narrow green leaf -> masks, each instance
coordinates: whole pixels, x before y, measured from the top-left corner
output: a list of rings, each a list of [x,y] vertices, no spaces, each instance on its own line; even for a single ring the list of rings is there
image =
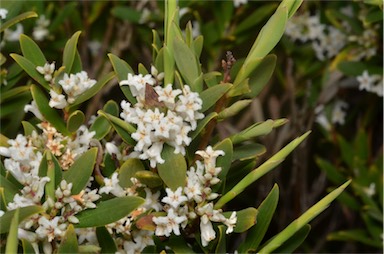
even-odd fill
[[[251,92],[246,95],[252,98],[253,98],[257,96],[267,84],[271,77],[274,71],[276,64],[277,59],[276,55],[266,55],[268,56],[264,57],[254,70],[250,76],[249,85]]]
[[[166,185],[168,187],[173,190],[175,190],[179,187],[185,185],[187,165],[184,157],[181,153],[175,154],[174,152],[174,148],[165,144],[162,151],[161,156],[165,161],[163,164],[158,164],[157,166],[159,175]]]
[[[75,55],[75,56],[72,67],[71,72],[72,73],[78,73],[82,71],[83,70],[81,58],[80,54],[77,49]]]
[[[5,253],[7,254],[11,254],[18,253],[17,248],[18,250],[18,235],[19,215],[19,209],[21,208],[17,208],[11,220],[11,223],[5,249]]]
[[[20,42],[21,50],[23,54],[23,56],[37,66],[44,66],[47,61],[43,53],[37,44],[29,37],[21,33],[20,38]]]
[[[10,55],[25,72],[32,78],[37,82],[42,85],[45,89],[49,90],[51,88],[50,87],[47,81],[45,80],[43,75],[39,73],[36,69],[36,65],[26,58],[17,54],[10,54]]]
[[[136,130],[133,126],[121,119],[104,112],[100,109],[97,114],[101,115],[106,118],[116,131],[119,135],[127,144],[134,145],[136,144],[136,141],[131,138],[131,133],[135,132]]]
[[[51,157],[47,159],[47,177],[49,177],[50,181],[45,184],[45,191],[46,199],[50,198],[53,200],[55,200],[55,191],[56,187],[55,183],[56,179],[54,163],[53,164],[52,158],[50,153],[45,153]]]
[[[226,242],[226,237],[225,226],[223,225],[219,225],[218,228],[218,237],[217,244],[215,249],[215,253],[227,253]]]
[[[96,234],[98,241],[99,245],[101,248],[100,254],[101,253],[114,253],[117,251],[117,247],[115,242],[110,234],[107,229],[103,226],[96,228]]]
[[[258,214],[257,218],[258,222],[250,229],[248,231],[245,239],[243,243],[239,247],[239,253],[257,252],[256,250],[263,239],[271,221],[278,203],[279,195],[279,189],[276,183],[268,195],[258,208]]]
[[[102,116],[98,116],[93,123],[90,128],[90,131],[95,131],[96,133],[94,137],[96,139],[100,140],[106,136],[109,132],[111,130],[111,126],[106,118]],[[114,116],[118,116],[119,114],[119,108],[116,102],[112,100],[109,100],[104,106],[103,108],[104,112],[108,113]]]
[[[98,203],[96,209],[92,209],[84,210],[75,216],[79,219],[79,223],[74,226],[78,228],[95,227],[100,227],[109,224],[118,220],[130,214],[134,210],[143,204],[144,204],[145,200],[139,197],[131,196],[124,197],[120,197],[111,199],[106,201],[102,201]]]
[[[236,225],[234,228],[234,232],[237,233],[241,233],[246,231],[256,224],[258,215],[258,211],[256,208],[250,207],[236,212],[237,220]],[[224,212],[223,215],[227,218],[231,217],[232,212],[230,211],[228,212]]]
[[[4,196],[4,200],[7,204],[10,202],[12,202],[15,195],[15,194],[19,192],[19,190],[17,186],[16,186],[6,178],[2,175],[0,175],[0,187],[4,189],[4,193],[3,191]]]
[[[186,254],[195,253],[188,245],[185,241],[183,237],[172,235],[171,235],[168,242],[167,241],[167,246],[169,246],[175,254],[180,254],[184,253]]]
[[[201,111],[204,112],[207,110],[217,102],[232,86],[232,84],[227,83],[225,84],[219,84],[215,86],[209,88],[200,93],[200,98],[202,99],[203,103]]]
[[[304,241],[308,235],[311,229],[311,225],[307,224],[297,232],[281,246],[277,249],[276,249],[275,253],[293,253]]]
[[[270,253],[279,247],[299,230],[309,222],[316,217],[328,207],[333,200],[337,198],[351,182],[351,179],[333,191],[314,205],[310,208],[302,215],[294,221],[278,234],[267,244],[258,252],[260,253]]]
[[[32,245],[29,241],[25,239],[21,239],[22,243],[23,253],[26,254],[34,254],[36,253],[35,250]],[[33,243],[36,244],[37,246],[37,243]]]
[[[85,116],[83,112],[79,110],[76,110],[69,115],[67,122],[67,128],[69,132],[76,132],[80,126],[84,123],[85,119]]]
[[[276,4],[272,3],[270,4],[264,5],[259,7],[252,13],[246,18],[237,25],[235,29],[235,34],[240,34],[247,31],[248,30],[254,29],[256,25],[257,25],[272,14],[273,10],[277,9],[276,8]]]
[[[19,212],[19,222],[21,222],[25,219],[37,213],[44,212],[44,209],[40,206],[28,206],[26,207],[18,208]],[[17,210],[12,210],[4,213],[0,218],[0,223],[1,227],[0,228],[0,234],[6,233],[10,230],[11,222],[12,218],[13,218],[16,211]]]
[[[0,95],[0,103],[4,103],[6,101],[12,100],[16,100],[16,98],[14,97],[20,96],[24,95],[23,94],[28,92],[29,94],[30,86],[18,86],[20,87],[16,87],[7,91],[2,92]]]
[[[224,151],[225,155],[223,156],[219,156],[216,161],[216,166],[221,168],[222,169],[218,176],[221,181],[222,182],[216,185],[211,189],[215,192],[217,192],[221,185],[223,181],[225,181],[228,171],[231,165],[233,153],[233,145],[230,139],[228,138],[227,138],[216,144],[213,148],[215,150],[220,150]]]
[[[77,237],[73,224],[69,224],[63,239],[62,240],[58,248],[58,252],[56,253],[63,253],[61,254],[70,253],[78,253],[78,244]]]
[[[292,141],[282,149],[269,159],[257,168],[253,170],[249,173],[228,192],[218,200],[218,201],[215,205],[215,209],[218,209],[238,195],[242,192],[250,185],[255,181],[273,169],[283,161],[284,161],[287,155],[291,152],[309,135],[310,131],[299,137]]]
[[[142,163],[139,159],[135,158],[129,158],[122,164],[119,170],[119,184],[124,188],[128,188],[132,186],[133,184],[131,180],[132,177],[134,177],[136,172],[140,171],[145,170],[145,169]]]
[[[36,103],[39,110],[46,120],[50,122],[56,129],[64,135],[68,135],[71,133],[69,133],[63,120],[59,115],[57,111],[49,106],[49,104],[48,100],[45,95],[36,85],[32,85],[31,88],[31,93],[33,98]]]
[[[249,105],[252,101],[253,100],[241,100],[237,101],[227,108],[226,108],[220,112],[219,111],[218,117],[218,121],[223,120],[227,118],[232,117],[236,115],[242,110]]]
[[[108,82],[114,78],[114,73],[112,72],[110,72],[102,77],[96,84],[76,98],[72,105],[70,106],[72,107],[77,105],[91,98],[99,92]]]
[[[368,236],[366,231],[361,229],[358,229],[354,230],[345,230],[336,232],[332,232],[327,236],[327,240],[332,241],[346,241],[344,242],[354,241],[362,243],[367,245],[376,247],[377,248],[382,248],[382,242],[380,241],[375,241],[371,238]]]
[[[0,27],[0,33],[4,32],[7,29],[13,25],[14,25],[20,22],[25,19],[38,17],[37,13],[36,13],[32,11],[28,11],[28,12],[23,13],[3,23]]]
[[[328,179],[329,179],[335,184],[340,184],[346,181],[347,180],[334,165],[327,161],[318,157],[316,159],[316,163],[320,168],[322,170],[326,173]]]
[[[266,152],[266,148],[263,145],[255,143],[250,143],[252,144],[246,144],[235,148],[234,150],[233,161],[236,160],[244,161],[245,160],[253,159],[265,153]]]
[[[78,31],[68,40],[64,48],[63,55],[63,67],[64,65],[66,69],[66,73],[73,73],[72,70],[72,69],[74,62],[77,49],[77,45],[79,37],[81,33],[81,31]]]
[[[130,66],[130,65],[123,60],[116,56],[110,53],[108,56],[111,62],[113,68],[116,74],[119,81],[126,80],[128,75],[128,73],[134,73],[133,69]]]
[[[73,183],[72,192],[73,196],[77,194],[82,190],[83,190],[87,183],[93,171],[96,160],[98,149],[94,147],[89,150],[83,154],[78,158],[76,160],[71,166],[68,170],[63,173],[63,179],[67,181],[67,183]]]
[[[142,74],[144,76],[150,73],[148,71],[142,63],[139,63],[138,66],[138,70],[139,74]]]
[[[32,124],[27,121],[22,121],[22,123],[24,131],[24,135],[27,136],[32,135],[32,134],[34,130],[37,134],[38,133],[36,129]]]
[[[197,59],[199,59],[200,56],[202,51],[204,38],[202,35],[197,36],[194,40],[193,45],[194,53]]]
[[[274,121],[269,119],[269,120],[262,122],[254,124],[246,129],[240,132],[235,134],[230,137],[233,143],[236,144],[250,139],[256,137],[268,134],[272,131],[274,125]]]
[[[193,91],[200,92],[200,91],[201,90],[196,87],[192,87],[197,77],[198,79],[199,73],[198,68],[198,64],[197,60],[195,56],[191,50],[185,43],[184,41],[176,37],[173,39],[174,51],[174,57],[176,65],[184,80],[187,84],[191,86],[191,90]]]

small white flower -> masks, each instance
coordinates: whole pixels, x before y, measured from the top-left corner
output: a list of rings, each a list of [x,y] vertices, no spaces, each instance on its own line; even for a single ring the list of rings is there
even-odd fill
[[[238,8],[240,5],[244,5],[248,3],[248,0],[233,0],[234,7]]]
[[[49,102],[49,106],[52,108],[62,109],[66,107],[68,104],[66,100],[64,95],[56,93],[54,90],[50,90],[50,94],[51,98]]]
[[[49,82],[52,80],[52,75],[55,70],[55,64],[54,62],[50,64],[48,63],[47,63],[43,66],[37,66],[36,69],[39,73],[44,75],[44,79]]]
[[[363,90],[370,91],[374,82],[374,78],[371,76],[369,74],[367,70],[364,70],[362,74],[363,75],[358,76],[357,79],[359,83],[359,90]]]
[[[39,110],[35,101],[34,100],[29,104],[25,105],[24,110],[27,114],[27,112],[31,112],[39,119],[43,121],[45,120],[45,119]]]
[[[203,215],[200,220],[200,224],[201,240],[203,247],[206,247],[209,243],[211,241],[215,239],[216,238],[216,234],[214,230],[211,222],[206,215]]]
[[[3,216],[5,212],[2,210],[0,210],[0,217],[2,217]]]
[[[166,203],[170,205],[174,208],[176,208],[181,204],[184,202],[185,202],[189,199],[186,196],[182,195],[182,187],[178,187],[174,193],[170,188],[166,188],[167,196],[162,199],[162,202]]]
[[[7,13],[8,15],[8,10],[4,8],[0,8],[0,19],[6,19]]]
[[[163,208],[162,207],[158,200],[160,196],[160,191],[157,191],[157,192],[153,194],[151,190],[148,188],[144,188],[144,190],[146,194],[145,198],[145,202],[143,206],[144,207],[148,209],[154,209],[155,211],[159,211]]]
[[[107,178],[104,178],[104,181],[105,185],[99,189],[99,193],[101,194],[104,193],[108,194],[111,193],[116,196],[118,197],[125,196],[125,192],[121,186],[119,184],[118,174],[115,172],[114,172],[111,177],[111,179]]]
[[[44,238],[48,238],[49,243],[50,242],[57,237],[61,237],[64,235],[66,226],[67,225],[63,224],[59,225],[58,223],[60,219],[59,215],[55,217],[51,220],[49,220],[45,217],[43,216],[38,220],[39,226],[36,230],[36,234],[37,234],[39,238],[44,239]]]
[[[34,27],[32,35],[35,40],[40,41],[44,40],[48,35],[49,34],[49,30],[46,28],[49,26],[50,22],[51,21],[47,19],[46,20],[45,15],[41,15],[37,21],[36,22],[36,26]]]
[[[228,234],[234,231],[233,230],[233,229],[236,224],[237,220],[237,216],[235,211],[231,214],[230,218],[225,220],[224,223],[227,227],[226,234]]]
[[[337,123],[341,125],[342,125],[345,123],[345,119],[346,115],[345,108],[349,107],[348,106],[348,104],[346,102],[342,101],[337,101],[335,104],[335,105],[332,112],[332,123]]]
[[[4,31],[4,35],[3,39],[7,41],[19,41],[20,37],[20,35],[24,33],[24,29],[22,25],[19,22],[16,26],[16,30],[12,30],[10,29],[9,28]]]

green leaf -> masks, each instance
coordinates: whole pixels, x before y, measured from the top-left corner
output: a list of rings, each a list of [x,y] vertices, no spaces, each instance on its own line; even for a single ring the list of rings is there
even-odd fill
[[[272,3],[273,4],[269,4],[262,6],[258,7],[254,12],[249,15],[235,27],[235,34],[239,34],[247,31],[248,30],[252,30],[252,29],[266,18],[269,17],[276,8],[276,4]]]
[[[147,170],[140,170],[142,171],[137,171],[134,176],[136,178],[142,183],[146,185],[150,188],[154,188],[162,185],[163,183],[162,179],[159,176],[159,175],[151,171]]]
[[[42,85],[45,89],[49,90],[51,88],[50,87],[47,81],[45,80],[43,75],[39,73],[36,69],[36,65],[34,65],[31,61],[24,57],[17,54],[10,54],[10,55],[21,68],[24,69],[27,74],[37,82]]]
[[[256,224],[257,221],[258,211],[256,208],[250,207],[236,212],[237,220],[236,225],[234,228],[234,232],[237,233],[241,233],[246,231]],[[223,215],[227,218],[231,217],[232,212],[224,212]]]
[[[178,69],[182,76],[185,82],[190,86],[192,91],[199,92],[202,90],[202,87],[193,87],[194,82],[200,74],[198,68],[199,64],[195,56],[191,50],[182,39],[176,37],[173,39],[174,53],[174,59]]]
[[[18,187],[2,175],[0,175],[0,187],[3,188],[4,192],[4,200],[6,204],[13,201],[15,194],[17,194],[19,191]]]
[[[297,219],[290,224],[282,231],[278,234],[268,243],[258,252],[260,253],[271,253],[279,247],[309,222],[316,217],[328,207],[333,200],[337,198],[344,189],[350,184],[351,180],[350,180],[345,183],[322,199],[310,208],[302,215]]]
[[[239,247],[239,253],[247,253],[251,251],[255,253],[264,236],[268,228],[271,221],[277,205],[279,197],[279,189],[276,183],[268,195],[258,208],[258,217],[257,215],[258,222],[252,228],[248,230],[245,240]]]
[[[114,253],[117,251],[117,247],[115,242],[110,234],[107,229],[103,226],[96,228],[96,234],[98,241],[99,245],[101,248],[100,254],[101,253]]]
[[[257,96],[269,81],[274,71],[276,65],[276,61],[277,59],[276,55],[269,55],[265,57],[264,57],[252,73],[250,77],[249,84],[249,86],[251,90],[250,94],[246,94],[251,98],[253,98]]]
[[[75,56],[72,67],[71,72],[74,73],[78,73],[82,71],[83,70],[81,58],[80,54],[77,49],[75,55]]]
[[[47,61],[43,53],[37,44],[29,37],[21,33],[20,38],[20,44],[23,55],[23,56],[37,66],[43,66],[45,65]]]
[[[257,168],[253,170],[249,173],[229,191],[225,195],[221,197],[215,205],[215,209],[218,209],[238,195],[246,189],[249,186],[258,179],[273,169],[278,165],[285,160],[286,156],[290,153],[309,135],[310,131],[297,138],[292,141],[282,149],[261,165]]]
[[[32,11],[28,11],[28,12],[23,13],[3,23],[0,27],[0,33],[4,32],[7,29],[13,25],[17,24],[18,23],[25,19],[38,17],[37,13],[36,13]]]
[[[218,116],[219,115],[215,112],[211,112],[211,113],[203,118],[197,125],[196,129],[192,132],[191,131],[190,137],[191,137],[193,141],[198,135],[210,121]]]
[[[24,254],[34,254],[35,252],[35,251],[32,245],[29,241],[25,239],[21,239],[22,243],[22,247],[23,251]],[[36,242],[35,244],[37,244]]]
[[[274,252],[279,253],[293,253],[304,241],[308,235],[311,229],[311,225],[307,224],[297,232],[281,246]]]
[[[110,72],[102,77],[96,84],[77,97],[71,106],[72,107],[77,105],[91,98],[99,92],[108,82],[114,78],[114,73],[112,72]]]
[[[72,70],[76,54],[77,49],[77,45],[79,37],[81,33],[81,31],[78,31],[68,40],[64,48],[63,55],[63,65],[64,67],[65,65],[66,73],[73,73]]]
[[[234,150],[233,161],[236,160],[244,161],[245,160],[253,159],[265,153],[267,151],[266,150],[265,146],[255,143],[251,143],[253,144],[246,144],[235,148]]]
[[[82,190],[83,190],[87,183],[88,183],[89,179],[92,174],[96,160],[98,149],[94,147],[89,150],[81,155],[71,166],[68,170],[63,173],[63,179],[67,181],[67,183],[73,183],[72,191],[72,195],[76,195]]]
[[[24,135],[27,136],[32,135],[32,134],[34,130],[37,134],[38,133],[36,129],[32,124],[27,121],[22,121],[22,123],[24,131]]]
[[[227,253],[226,250],[226,237],[225,226],[223,225],[219,225],[218,227],[219,235],[218,233],[217,244],[215,249],[215,253]]]
[[[74,226],[78,228],[95,227],[100,227],[114,222],[128,215],[133,211],[143,204],[144,204],[145,200],[139,197],[131,196],[127,196],[125,197],[120,197],[111,199],[106,201],[102,201],[98,203],[96,209],[91,209],[85,210],[77,214],[76,216],[79,220],[79,223]]]
[[[56,253],[64,253],[62,254],[69,253],[78,253],[78,244],[77,237],[73,224],[69,224],[69,225],[63,238],[58,248],[58,252]]]
[[[18,250],[18,235],[19,215],[19,209],[21,208],[17,208],[11,220],[11,223],[5,249],[5,253],[8,254],[18,253],[17,248]]]
[[[233,145],[230,139],[228,138],[227,138],[216,144],[213,148],[215,150],[220,150],[224,151],[225,155],[223,156],[219,156],[216,161],[216,166],[221,168],[222,169],[218,176],[221,181],[225,180],[229,169],[231,165],[233,153]],[[221,183],[213,187],[213,191],[216,192],[221,185]]]
[[[204,38],[202,35],[197,36],[194,40],[193,45],[193,49],[196,57],[198,60],[200,56],[202,51]]]
[[[167,246],[169,246],[175,254],[184,253],[186,254],[195,253],[188,245],[185,241],[183,237],[172,235],[171,235],[167,243]]]
[[[159,175],[166,185],[168,187],[173,190],[175,190],[179,187],[185,186],[187,165],[184,157],[181,153],[175,154],[174,152],[174,148],[168,145],[164,144],[163,151],[162,149],[161,157],[166,161],[162,164],[157,165]]]
[[[28,207],[24,207],[18,208],[19,212],[19,222],[21,222],[25,219],[35,214],[42,212],[44,212],[44,209],[40,206],[26,206]],[[6,233],[10,230],[11,222],[12,218],[13,218],[16,211],[17,210],[12,210],[4,213],[2,217],[0,217],[0,226],[1,224],[0,230],[0,234]]]
[[[14,97],[21,96],[26,93],[29,93],[30,87],[31,86],[18,86],[20,87],[16,87],[7,91],[2,92],[0,95],[0,103],[4,103],[5,101],[16,100],[16,98]]]
[[[118,175],[119,180],[119,184],[124,188],[128,188],[132,186],[133,184],[130,179],[135,176],[135,173],[139,171],[145,170],[145,169],[142,163],[139,159],[135,158],[128,158],[121,166],[119,170],[119,177]]]
[[[274,121],[269,119],[269,120],[251,125],[251,126],[244,130],[238,133],[234,134],[230,137],[233,143],[236,144],[250,139],[256,137],[268,134],[271,132],[274,126]]]
[[[218,121],[223,120],[227,118],[232,117],[236,115],[242,110],[246,107],[251,103],[252,103],[252,100],[240,100],[238,101],[237,101],[227,108],[223,109],[218,115]]]
[[[96,133],[94,137],[95,139],[100,140],[106,136],[109,132],[111,130],[111,126],[106,118],[102,116],[98,116],[93,123],[90,128],[90,131],[95,131]],[[109,100],[104,106],[103,108],[104,112],[108,113],[114,116],[118,116],[119,114],[119,108],[116,102],[112,100]]]
[[[64,135],[68,135],[71,133],[69,133],[63,120],[59,115],[57,111],[49,106],[49,104],[48,100],[45,95],[36,85],[32,85],[31,88],[31,93],[33,98],[36,103],[39,110],[46,120],[50,122],[56,129]]]
[[[67,122],[67,128],[69,132],[76,132],[80,126],[84,123],[85,119],[85,116],[83,112],[79,110],[76,110],[69,115]]]
[[[113,68],[116,74],[119,81],[120,83],[122,80],[126,80],[128,76],[128,73],[134,74],[134,72],[130,65],[123,60],[116,56],[110,53],[108,56],[111,62]]]
[[[134,145],[136,144],[136,141],[131,138],[131,133],[135,132],[136,130],[133,126],[121,119],[104,112],[100,109],[97,114],[101,115],[106,118],[116,131],[119,135],[127,144]]]
[[[232,84],[226,83],[224,84],[219,84],[211,87],[207,89],[200,93],[200,98],[202,99],[203,103],[202,107],[201,112],[205,112],[207,110],[217,102],[232,86]]]
[[[351,168],[354,168],[354,156],[355,152],[351,144],[344,139],[340,134],[339,136],[338,134],[337,139],[339,143],[341,153],[343,161]]]

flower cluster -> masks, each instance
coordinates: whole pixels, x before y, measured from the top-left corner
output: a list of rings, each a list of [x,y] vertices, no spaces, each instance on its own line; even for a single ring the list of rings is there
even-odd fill
[[[137,125],[137,130],[132,134],[132,138],[137,141],[131,156],[137,157],[143,160],[149,159],[151,167],[155,167],[157,163],[164,163],[161,154],[165,142],[175,148],[175,153],[181,153],[185,156],[185,146],[190,145],[191,139],[188,135],[189,132],[195,130],[197,126],[197,120],[205,116],[198,111],[202,108],[202,101],[197,93],[191,91],[188,85],[183,86],[182,90],[178,89],[173,89],[171,83],[164,87],[158,85],[154,86],[157,82],[155,78],[149,74],[143,76],[142,74],[136,75],[128,74],[128,79],[120,82],[120,85],[128,85],[133,96],[138,100],[134,105],[126,101],[122,101],[121,104],[123,111],[120,115],[126,122]]]
[[[25,136],[20,134],[14,139],[8,140],[9,147],[0,147],[0,155],[7,157],[4,161],[4,168],[23,186],[20,192],[15,194],[12,201],[7,204],[7,210],[13,210],[22,207],[37,205],[44,207],[44,212],[34,215],[20,224],[18,234],[20,239],[26,239],[31,242],[36,253],[39,253],[38,243],[43,242],[44,253],[52,253],[52,241],[60,241],[64,235],[66,229],[69,223],[77,223],[79,222],[75,215],[83,210],[96,207],[95,203],[100,197],[97,189],[91,190],[89,185],[79,193],[72,193],[72,184],[62,180],[54,192],[50,194],[46,192],[46,184],[52,181],[48,176],[41,176],[41,165],[44,151],[48,150],[57,158],[57,162],[61,169],[68,169],[78,157],[80,155],[89,149],[91,140],[95,133],[89,131],[85,126],[81,126],[77,132],[74,138],[64,136],[47,122],[43,122],[37,126],[43,131],[40,135],[34,129],[31,134]],[[47,156],[47,160],[52,160],[52,157]]]
[[[365,90],[369,92],[375,93],[379,96],[383,97],[383,76],[381,75],[369,75],[368,71],[366,69],[361,75],[357,77],[357,81],[359,82],[359,90]]]
[[[219,182],[218,174],[222,171],[220,167],[216,167],[216,158],[221,155],[224,155],[224,152],[220,150],[214,151],[210,146],[204,151],[195,152],[204,159],[204,164],[197,160],[196,167],[191,167],[187,174],[187,182],[184,188],[179,187],[174,192],[168,188],[166,190],[167,195],[161,201],[166,204],[163,209],[167,212],[166,216],[153,217],[153,221],[156,225],[155,235],[160,236],[169,236],[172,232],[176,235],[180,235],[180,226],[183,230],[191,221],[199,217],[200,223],[201,241],[203,246],[207,246],[209,242],[216,238],[216,234],[213,228],[212,222],[217,222],[224,223],[227,227],[226,233],[228,234],[232,232],[237,220],[236,211],[231,214],[230,218],[226,218],[223,214],[221,209],[218,210],[214,209],[212,200],[218,197],[217,193],[212,192],[211,187]]]
[[[41,15],[37,20],[36,22],[36,26],[34,27],[32,35],[35,40],[40,41],[44,40],[49,34],[49,30],[47,29],[48,25],[49,27],[50,21],[49,19],[46,19],[45,15]]]
[[[69,74],[65,73],[62,79],[57,82],[61,86],[57,89],[50,89],[50,97],[49,106],[53,108],[62,109],[73,103],[77,97],[96,84],[96,80],[90,79],[86,71],[82,71],[75,74]],[[40,74],[44,75],[44,79],[49,82],[53,82],[53,74],[55,70],[55,63],[47,63],[43,66],[37,66],[36,69]],[[63,89],[66,95],[61,93]]]
[[[331,129],[331,123],[334,124],[344,125],[345,123],[346,112],[346,108],[348,108],[348,104],[344,101],[340,100],[337,100],[334,104],[329,116],[325,110],[324,105],[320,105],[315,109],[316,117],[316,122],[321,125],[324,129],[329,130]]]

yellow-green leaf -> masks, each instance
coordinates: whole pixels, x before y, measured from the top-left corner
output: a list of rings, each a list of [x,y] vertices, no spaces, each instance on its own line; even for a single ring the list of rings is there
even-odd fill
[[[3,23],[0,27],[0,33],[4,32],[5,30],[6,29],[20,22],[25,19],[38,17],[37,13],[36,13],[32,11],[28,11],[28,12],[23,13]]]
[[[18,218],[19,222],[21,222],[25,219],[37,213],[43,212],[45,210],[40,206],[29,206],[25,207],[19,208],[19,214]],[[4,213],[0,218],[0,226],[1,224],[0,230],[0,234],[6,233],[10,230],[11,222],[12,218],[13,218],[16,211],[17,210],[12,210]]]
[[[78,245],[77,236],[73,225],[72,224],[68,224],[70,225],[68,226],[65,234],[58,248],[58,252],[59,254],[62,253],[62,254],[69,253],[78,253]]]
[[[69,115],[67,122],[67,128],[69,132],[76,132],[80,126],[84,123],[85,119],[85,116],[83,112],[79,110],[76,110]]]
[[[37,44],[29,37],[21,33],[20,38],[20,44],[23,55],[23,56],[37,66],[44,66],[47,61],[43,53]]]
[[[63,55],[63,67],[64,65],[66,69],[66,73],[73,73],[72,70],[73,65],[75,58],[77,49],[77,45],[79,37],[81,33],[81,31],[78,31],[68,40],[64,48]]]
[[[133,184],[131,180],[132,177],[134,177],[136,172],[140,171],[145,170],[145,169],[142,163],[139,159],[135,158],[129,158],[122,164],[119,170],[119,184],[124,188],[128,188],[132,186]]]
[[[17,208],[11,220],[11,223],[8,235],[5,249],[5,253],[8,254],[13,254],[19,252],[17,251],[18,247],[18,235],[19,215],[19,209],[21,208]]]
[[[163,182],[159,176],[159,175],[151,171],[147,170],[140,170],[142,171],[137,171],[134,176],[142,183],[146,185],[150,188],[154,188],[162,185]]]
[[[207,89],[200,93],[200,98],[202,99],[203,103],[201,111],[204,112],[207,110],[217,102],[232,86],[232,84],[226,83],[224,84],[219,84],[211,87]]]

